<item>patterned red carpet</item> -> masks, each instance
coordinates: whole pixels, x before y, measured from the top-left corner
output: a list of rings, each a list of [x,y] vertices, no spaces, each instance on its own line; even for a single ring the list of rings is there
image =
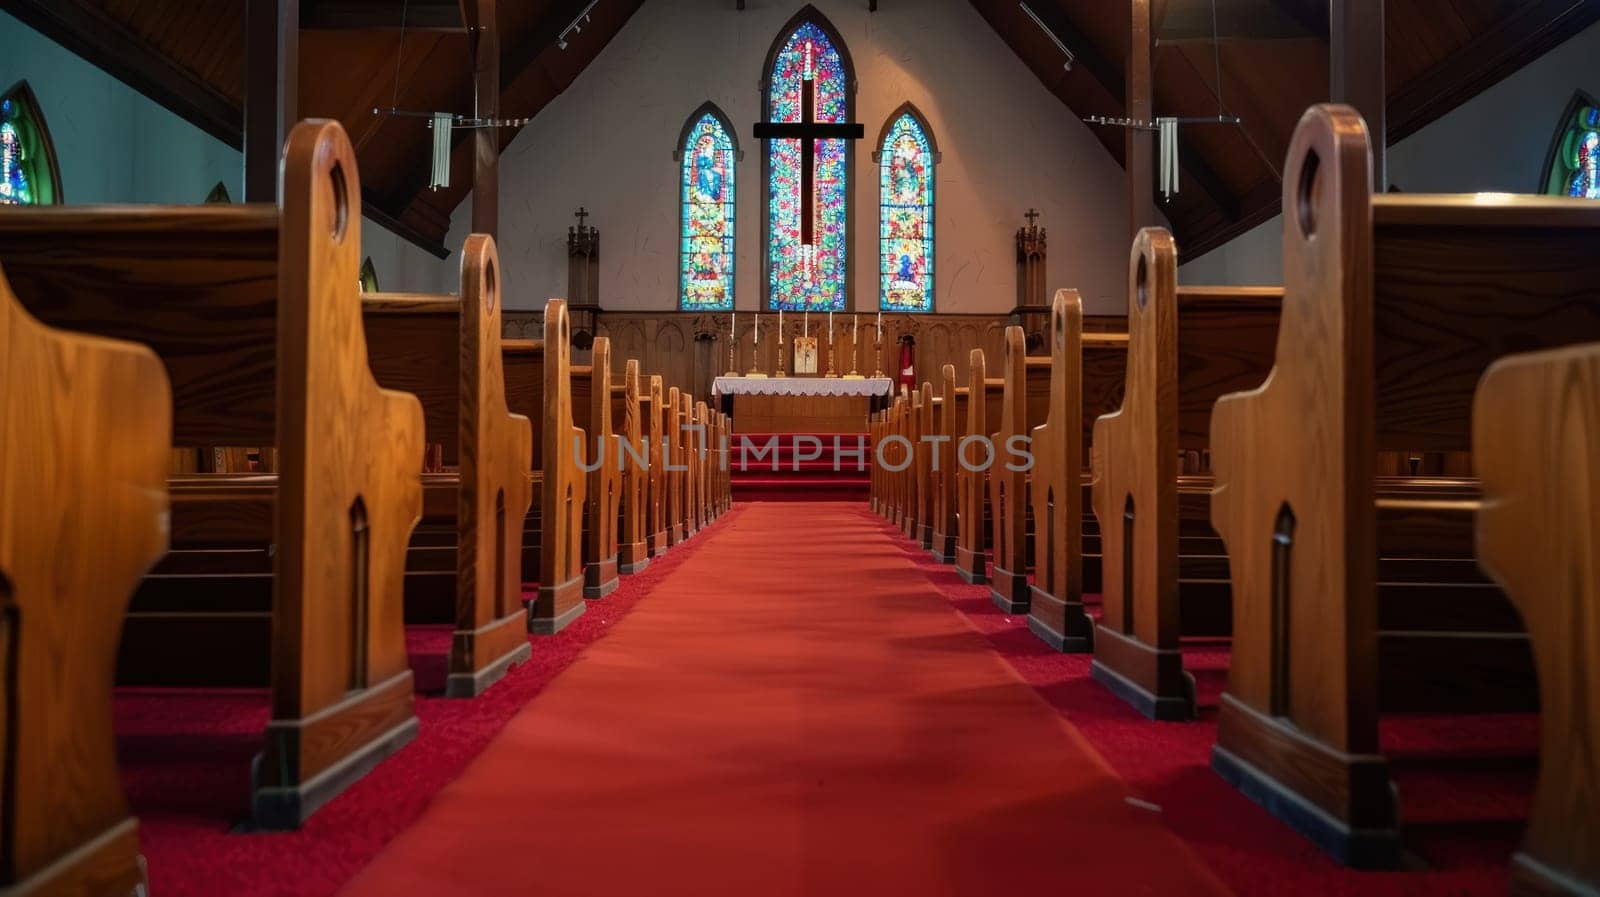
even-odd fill
[[[1127,801],[1128,788],[1073,728],[991,650],[859,504],[777,503],[748,506],[652,589],[651,595],[516,716],[460,778],[440,791],[418,822],[391,843],[345,890],[349,895],[693,895],[1192,894],[1225,893],[1219,882],[1157,814]]]

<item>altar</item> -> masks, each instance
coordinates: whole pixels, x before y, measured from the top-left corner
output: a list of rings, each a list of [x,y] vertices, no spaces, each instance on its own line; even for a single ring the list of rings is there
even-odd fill
[[[886,405],[893,392],[894,381],[887,377],[856,378],[719,376],[713,381],[712,394],[725,405],[731,400],[734,433],[866,433],[869,414],[874,408]]]

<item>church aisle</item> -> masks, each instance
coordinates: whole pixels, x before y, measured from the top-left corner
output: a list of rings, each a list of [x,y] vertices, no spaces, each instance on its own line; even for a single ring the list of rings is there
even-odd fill
[[[1028,687],[937,592],[864,507],[834,502],[748,505],[653,589],[653,594],[515,717],[486,751],[343,891],[350,895],[782,894],[1225,893],[1203,863],[1153,815],[1126,802],[1127,788],[1075,730]]]

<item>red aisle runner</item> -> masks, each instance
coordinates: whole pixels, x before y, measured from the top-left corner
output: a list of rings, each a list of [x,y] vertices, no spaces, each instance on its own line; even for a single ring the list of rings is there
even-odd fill
[[[388,846],[342,893],[353,895],[669,895],[1201,894],[1226,892],[1200,860],[1153,815],[1126,802],[1127,787],[1067,723],[1009,669],[871,518],[852,505],[788,503],[751,505],[654,587],[653,594],[517,715],[456,782],[442,790],[418,822]]]

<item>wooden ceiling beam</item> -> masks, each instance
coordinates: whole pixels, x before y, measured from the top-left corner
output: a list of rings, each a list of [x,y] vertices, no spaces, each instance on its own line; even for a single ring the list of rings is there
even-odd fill
[[[1273,4],[1283,13],[1296,22],[1310,34],[1318,38],[1325,44],[1329,42],[1331,34],[1331,21],[1329,0],[1273,0]]]
[[[555,45],[565,28],[588,7],[590,0],[559,0],[545,15],[523,40],[510,50],[502,52],[499,61],[500,83],[502,92],[512,86],[538,59],[541,54]],[[422,159],[382,203],[393,217],[400,218],[429,184],[431,169],[431,147],[430,154]],[[458,132],[452,135],[452,157],[473,137],[469,132]]]
[[[1504,17],[1496,27],[1481,34],[1418,77],[1388,93],[1388,139],[1391,144],[1404,139],[1576,34],[1600,20],[1600,4],[1583,0],[1537,0]]]
[[[1074,55],[1076,65],[1080,65],[1126,110],[1126,81],[1120,69],[1082,34],[1054,2],[1037,2],[1029,5],[1049,29],[1056,34]],[[1226,186],[1225,182],[1179,130],[1179,160],[1183,170],[1230,222],[1239,219],[1239,205]]]
[[[300,13],[300,28],[307,30],[391,30],[403,27],[408,30],[458,32],[467,31],[461,7],[456,0],[409,0],[405,3],[353,2],[349,0],[304,0]]]
[[[238,150],[243,148],[243,109],[195,74],[178,65],[119,24],[81,0],[0,0],[0,8],[125,84],[193,124],[202,131]]]

